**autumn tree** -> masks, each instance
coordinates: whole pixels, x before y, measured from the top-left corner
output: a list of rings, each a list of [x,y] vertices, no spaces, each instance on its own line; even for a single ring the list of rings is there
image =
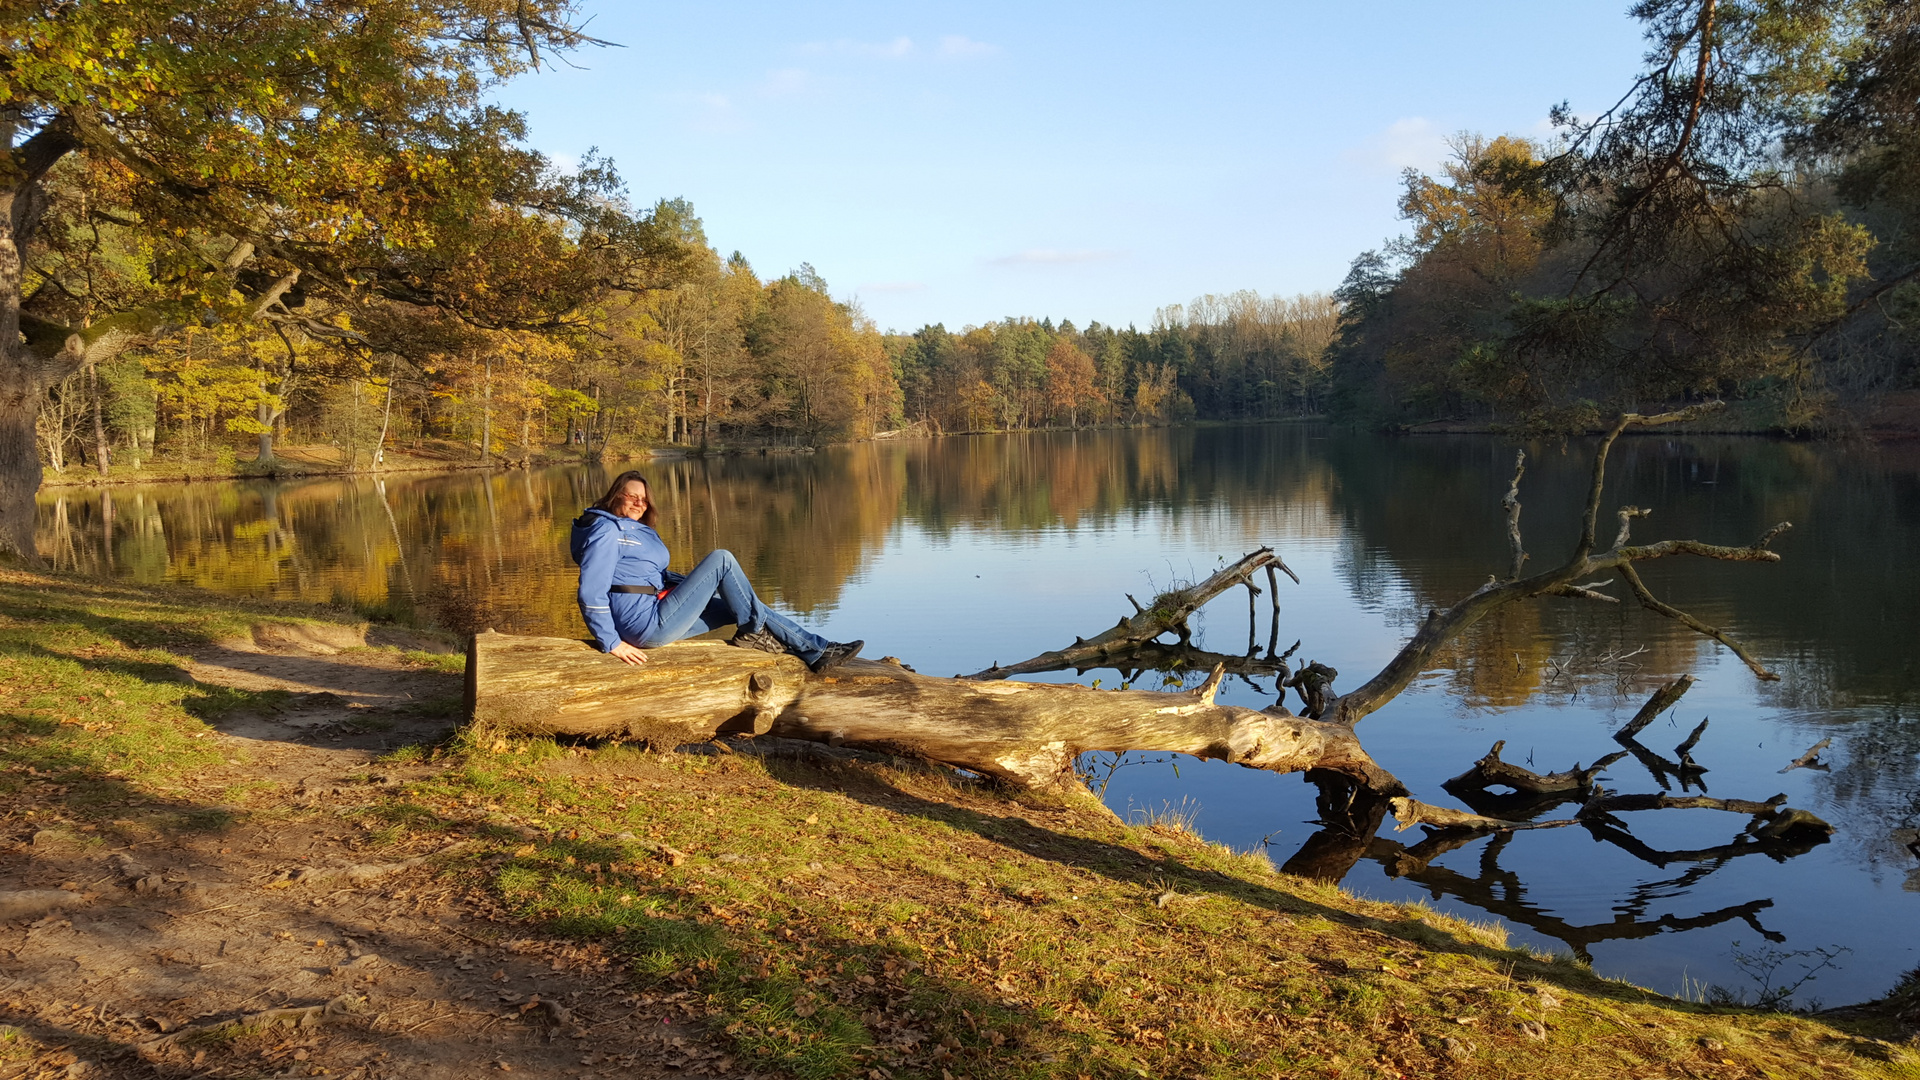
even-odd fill
[[[40,480],[33,425],[46,389],[173,326],[267,319],[319,339],[342,337],[341,311],[368,296],[460,310],[477,325],[498,328],[559,323],[597,288],[655,280],[679,259],[672,236],[618,203],[618,179],[599,161],[563,178],[520,144],[521,120],[484,102],[487,87],[590,40],[577,28],[573,0],[404,0],[373,6],[347,0],[143,0],[139,3],[41,2],[11,5],[0,18],[0,117],[10,149],[0,175],[0,535],[0,553],[32,559],[33,494]],[[70,259],[50,258],[49,225],[96,220],[135,230],[154,247],[147,288],[125,296],[74,288]],[[62,206],[76,189],[113,191],[110,205]],[[64,168],[112,183],[63,185],[54,174]]]
[[[1070,341],[1062,339],[1055,342],[1047,354],[1046,400],[1048,408],[1055,417],[1065,416],[1070,427],[1079,427],[1080,409],[1096,404],[1099,399],[1095,381],[1097,372],[1091,357]]]

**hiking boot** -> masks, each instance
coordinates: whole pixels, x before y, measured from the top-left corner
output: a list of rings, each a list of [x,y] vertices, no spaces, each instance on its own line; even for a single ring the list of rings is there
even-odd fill
[[[730,643],[734,646],[772,653],[781,654],[788,652],[787,646],[780,641],[773,633],[764,627],[758,630],[736,632]]]
[[[830,643],[821,652],[818,658],[808,664],[810,670],[816,674],[825,672],[858,655],[864,644],[863,639],[845,643]]]

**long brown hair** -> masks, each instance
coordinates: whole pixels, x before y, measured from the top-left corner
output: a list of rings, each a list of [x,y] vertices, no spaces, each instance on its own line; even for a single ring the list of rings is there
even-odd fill
[[[637,481],[646,489],[647,507],[640,519],[641,523],[654,528],[657,508],[653,499],[651,485],[641,473],[635,470],[627,470],[615,477],[605,495],[591,506],[612,513],[618,513],[614,508],[614,503],[628,483]]]

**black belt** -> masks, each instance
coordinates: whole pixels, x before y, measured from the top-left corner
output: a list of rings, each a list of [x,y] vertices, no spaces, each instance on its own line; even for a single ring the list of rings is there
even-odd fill
[[[609,593],[642,594],[656,595],[664,590],[657,586],[631,585],[613,585],[609,587]]]

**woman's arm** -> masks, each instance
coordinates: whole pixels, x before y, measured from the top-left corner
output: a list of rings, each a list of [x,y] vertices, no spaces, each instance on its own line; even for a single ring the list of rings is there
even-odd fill
[[[611,615],[610,588],[619,558],[617,525],[603,519],[596,522],[588,535],[580,561],[578,603],[584,621],[603,652],[613,653],[622,642]]]

